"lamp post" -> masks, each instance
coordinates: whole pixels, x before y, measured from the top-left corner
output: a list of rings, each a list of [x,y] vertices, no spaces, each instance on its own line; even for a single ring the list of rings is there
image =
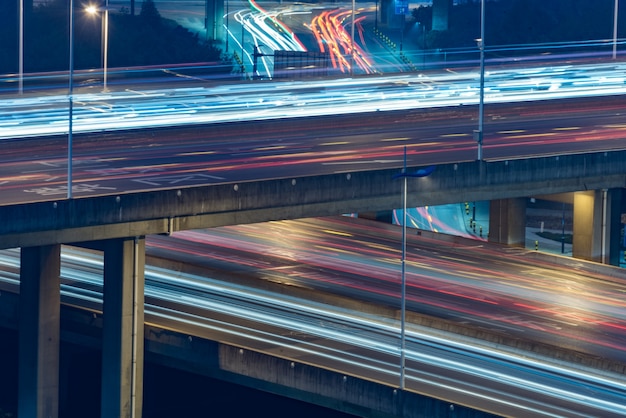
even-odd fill
[[[19,73],[18,86],[18,93],[21,95],[23,92],[23,71],[24,58],[23,54],[24,46],[24,0],[20,0],[19,13],[19,43],[18,50],[19,48],[18,57],[18,69]]]
[[[105,92],[107,89],[107,78],[108,56],[108,37],[109,15],[108,5],[109,0],[105,0],[104,21],[104,37],[103,44],[104,42],[103,49],[103,88]]]
[[[108,37],[109,15],[109,0],[105,0],[103,7],[99,7],[91,5],[85,9],[88,13],[94,15],[102,10],[104,12],[103,19],[103,38],[102,42],[103,56],[102,60],[103,64],[103,91],[107,92],[107,81],[108,59]]]
[[[406,250],[407,198],[407,177],[425,177],[431,174],[434,170],[436,166],[430,166],[424,169],[420,169],[413,173],[407,173],[406,166],[406,145],[404,148],[404,161],[403,168],[401,173],[393,177],[394,179],[403,177],[403,214],[402,237],[401,273],[401,313],[400,336],[401,345],[400,350],[400,389],[404,391],[405,385],[405,373],[406,327]]]
[[[68,139],[68,162],[67,185],[67,198],[72,199],[72,144],[73,122],[73,75],[74,59],[73,55],[74,21],[74,11],[73,0],[69,0],[69,52],[68,97],[69,104]]]
[[[485,44],[485,0],[481,0],[480,37],[477,41],[480,53],[480,73],[479,100],[478,129],[474,133],[475,139],[477,142],[477,160],[481,161],[483,156],[483,152],[482,148],[484,135],[483,131],[484,111],[484,90],[485,68],[485,58],[484,54]]]
[[[613,36],[613,49],[612,58],[616,60],[617,46],[618,24],[618,8],[619,0],[615,0],[614,3],[614,15]]]

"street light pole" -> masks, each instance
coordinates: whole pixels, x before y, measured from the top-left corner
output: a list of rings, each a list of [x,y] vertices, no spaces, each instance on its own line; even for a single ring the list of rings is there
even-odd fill
[[[108,38],[109,16],[109,0],[105,0],[103,7],[89,6],[85,9],[89,14],[94,15],[100,11],[104,12],[102,24],[102,54],[103,76],[103,92],[108,91],[107,87],[108,67]]]
[[[477,158],[480,162],[483,157],[483,139],[484,133],[483,129],[484,115],[484,91],[485,69],[485,57],[484,53],[485,47],[485,0],[481,0],[481,10],[480,39],[477,40],[480,53],[480,73],[479,100],[478,129],[475,133],[475,138],[477,142],[478,153]]]
[[[107,78],[108,56],[108,37],[109,15],[109,0],[105,0],[104,21],[104,29],[103,50],[104,48],[103,57],[103,91],[107,92]]]
[[[73,49],[74,27],[74,11],[73,0],[69,0],[69,74],[68,89],[69,111],[69,119],[68,123],[69,127],[68,132],[68,162],[67,185],[67,198],[72,199],[72,153],[73,113],[73,75],[74,59],[73,55],[74,53]]]
[[[435,167],[431,166],[424,169],[420,169],[413,173],[407,173],[406,165],[406,145],[404,148],[404,160],[402,172],[393,178],[403,177],[403,211],[402,234],[401,276],[401,305],[400,340],[400,389],[405,390],[405,379],[406,325],[406,247],[407,215],[407,177],[425,177],[429,175],[434,171]]]
[[[619,0],[615,0],[614,5],[614,15],[613,36],[613,49],[612,58],[616,60],[617,46],[618,24],[618,8]]]
[[[406,146],[404,150],[403,181],[403,215],[402,238],[402,249],[401,272],[401,324],[400,337],[401,341],[400,354],[400,389],[404,390],[405,386],[405,357],[406,339],[405,335],[406,321],[406,246],[407,200],[407,188],[406,163]]]
[[[19,21],[19,44],[18,69],[19,73],[18,88],[18,93],[21,94],[23,93],[23,75],[24,71],[23,67],[24,61],[24,8],[24,0],[20,0]]]

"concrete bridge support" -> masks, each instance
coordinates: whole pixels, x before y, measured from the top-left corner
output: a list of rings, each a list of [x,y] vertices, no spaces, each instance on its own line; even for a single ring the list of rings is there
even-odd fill
[[[143,394],[144,323],[144,288],[145,238],[115,238],[104,242],[104,276],[103,341],[101,410],[101,418],[126,418],[142,416]]]
[[[489,241],[508,245],[524,247],[525,243],[526,207],[526,198],[513,198],[509,199],[490,200],[489,229]]]
[[[575,192],[574,197],[573,220],[573,240],[572,247],[573,257],[608,264],[619,265],[619,260],[621,217],[621,205],[623,189],[609,189]]]
[[[18,417],[45,418],[58,418],[59,408],[59,365],[60,331],[60,245],[49,245],[45,246],[21,248],[19,342]]]
[[[144,323],[144,289],[145,239],[141,237],[112,239],[83,245],[104,251],[103,325],[101,414],[103,418],[129,418],[142,416],[143,395]],[[59,416],[60,304],[60,286],[61,244],[21,248],[20,293],[18,413],[19,417],[40,418],[55,418]]]

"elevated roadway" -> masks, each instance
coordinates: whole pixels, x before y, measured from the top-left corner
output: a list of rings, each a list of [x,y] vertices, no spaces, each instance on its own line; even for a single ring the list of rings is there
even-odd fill
[[[13,221],[0,225],[0,244],[3,248],[94,240],[135,235],[145,235],[232,224],[382,210],[400,206],[401,182],[392,180],[404,164],[402,154],[406,146],[408,170],[432,164],[438,167],[430,177],[409,182],[408,206],[419,206],[623,187],[625,183],[624,134],[622,119],[623,104],[619,98],[594,99],[552,102],[489,106],[489,129],[495,132],[485,139],[484,161],[475,161],[476,145],[471,136],[475,116],[472,107],[367,114],[216,125],[209,128],[164,129],[143,134],[138,131],[84,137],[76,140],[74,198],[68,201],[63,137],[6,142],[2,148],[11,161],[3,164],[1,217]]]
[[[471,132],[476,124],[474,105],[402,111],[373,112],[298,119],[254,121],[156,129],[123,130],[105,134],[86,133],[76,138],[75,175],[72,180],[73,199],[67,199],[65,136],[5,141],[2,152],[11,159],[1,165],[3,199],[0,216],[8,221],[0,224],[0,247],[7,248],[21,247],[21,327],[22,413],[48,417],[56,404],[55,380],[58,373],[58,345],[60,245],[71,243],[104,251],[104,336],[103,415],[126,416],[141,412],[141,399],[130,396],[140,392],[143,344],[144,236],[201,228],[363,211],[374,212],[399,206],[401,187],[393,178],[403,166],[402,151],[407,148],[409,170],[428,165],[438,166],[431,176],[409,182],[409,206],[430,205],[463,201],[516,199],[539,194],[619,189],[626,185],[626,166],[621,96],[489,105],[488,126],[495,134],[485,136],[485,160],[475,162],[476,148]],[[595,210],[606,215],[604,220],[615,220],[615,211]],[[40,396],[34,404],[26,395],[35,392]]]
[[[453,407],[460,413],[463,405],[508,416],[531,410],[535,416],[619,416],[617,395],[624,368],[620,327],[624,319],[614,311],[624,278],[624,270],[565,259],[542,257],[534,252],[497,248],[480,242],[427,234],[409,237],[409,298],[407,394],[401,401],[391,390],[398,380],[398,344],[399,268],[398,264],[399,228],[346,217],[242,226],[151,239],[147,252],[152,256],[145,271],[149,352],[195,371],[215,375],[240,375],[238,382],[263,386],[268,390],[329,404],[342,399],[342,410],[373,416],[392,416],[420,399],[415,392],[446,399],[448,403],[431,403],[431,408]],[[97,341],[97,329],[101,312],[101,256],[69,249],[64,255],[64,303],[95,311],[82,320],[72,313],[73,323],[66,332],[76,341]],[[329,381],[320,387],[307,377],[323,373]],[[204,355],[208,346],[220,360],[218,367]],[[15,261],[3,255],[4,270],[15,271]],[[196,340],[197,336],[222,342],[216,347]],[[284,374],[267,373],[269,362],[274,370],[293,370]],[[402,416],[409,416],[425,406],[403,410]],[[420,377],[426,367],[434,374]],[[542,333],[548,336],[542,343],[536,336]],[[590,301],[587,291],[598,295]],[[469,274],[461,266],[473,266]],[[301,377],[293,381],[294,370]],[[316,365],[328,371],[315,371]]]
[[[466,201],[519,198],[542,194],[623,188],[626,183],[626,160],[619,100],[587,99],[583,109],[579,98],[569,107],[552,108],[553,102],[492,106],[491,123],[498,124],[497,139],[485,143],[485,161],[475,161],[476,145],[469,134],[475,122],[472,107],[368,114],[364,124],[364,114],[233,124],[159,130],[142,135],[140,129],[77,139],[74,199],[66,199],[66,163],[63,137],[4,142],[4,152],[13,159],[2,165],[4,205],[0,206],[0,216],[11,221],[0,224],[0,247],[9,248],[21,247],[22,289],[20,369],[28,378],[22,377],[21,414],[48,416],[58,403],[58,365],[60,305],[60,245],[71,243],[104,251],[104,308],[103,370],[102,394],[103,416],[130,416],[141,412],[141,398],[130,398],[141,389],[143,339],[143,276],[145,236],[226,225],[367,211],[373,212],[401,206],[401,182],[393,179],[403,166],[402,151],[407,148],[409,171],[425,165],[437,165],[431,176],[409,182],[408,205],[419,206]],[[36,392],[42,397],[35,404],[26,394]],[[570,111],[573,116],[565,126],[561,118]],[[250,142],[240,140],[247,129]],[[328,135],[329,124],[336,133]],[[40,327],[43,321],[53,326]],[[616,212],[610,211],[612,223]]]

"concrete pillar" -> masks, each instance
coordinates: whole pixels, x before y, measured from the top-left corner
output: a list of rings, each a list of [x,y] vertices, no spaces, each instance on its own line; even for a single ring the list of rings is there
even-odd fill
[[[60,341],[60,245],[51,245],[38,247],[22,248],[20,259],[20,302],[19,341],[18,416],[32,418],[54,418],[59,416],[59,363]]]
[[[573,257],[593,261],[600,261],[601,248],[601,223],[602,201],[599,191],[583,191],[574,193],[573,220],[573,232],[572,253]]]
[[[104,244],[104,295],[103,318],[103,343],[101,413],[101,418],[129,418],[142,416],[143,388],[144,326],[144,286],[145,238],[108,239]]]
[[[490,202],[489,223],[489,241],[508,245],[524,247],[525,243],[526,211],[526,198],[514,198],[508,199],[494,200]]]
[[[601,190],[578,192],[574,193],[573,226],[573,243],[572,247],[573,257],[608,264],[619,265],[619,260],[622,189]]]
[[[448,30],[449,14],[452,7],[452,0],[433,0],[432,15],[432,30],[443,31]]]

